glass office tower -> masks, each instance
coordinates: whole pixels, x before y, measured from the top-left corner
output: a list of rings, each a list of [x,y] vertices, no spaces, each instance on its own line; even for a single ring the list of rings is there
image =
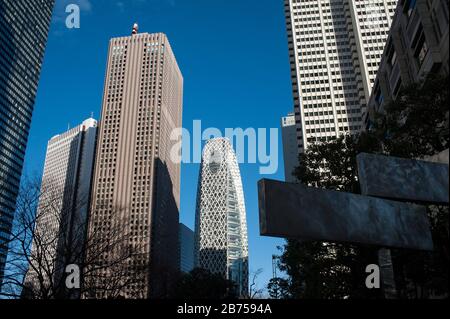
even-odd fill
[[[50,23],[55,0],[1,0],[0,5],[0,282],[1,284],[6,259],[8,242],[14,217],[15,206],[19,188],[31,120]]]

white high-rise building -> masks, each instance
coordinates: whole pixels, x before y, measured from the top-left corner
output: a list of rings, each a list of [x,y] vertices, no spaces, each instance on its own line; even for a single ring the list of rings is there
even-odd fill
[[[31,264],[25,280],[32,285],[48,284],[51,280],[47,276],[52,276],[54,284],[58,283],[67,263],[80,263],[83,254],[82,249],[86,234],[88,213],[97,134],[97,121],[91,118],[86,120],[80,125],[52,138],[48,144],[42,181],[41,192],[36,218],[36,227],[30,260]],[[44,267],[41,261],[44,257],[47,262]],[[38,277],[42,277],[45,281],[37,280]],[[77,260],[64,260],[71,257]],[[39,288],[35,291],[41,292],[44,290]]]
[[[365,111],[381,58],[397,2],[393,0],[285,0],[285,8],[289,47],[297,134],[298,149],[301,154],[310,143],[335,139],[338,135],[358,132],[362,126],[362,115]]]
[[[217,138],[208,141],[204,148],[200,172],[197,201],[195,240],[195,254],[196,266],[222,275],[235,283],[237,295],[248,296],[248,249],[246,215],[244,196],[240,172],[236,156],[228,139],[222,138]]]

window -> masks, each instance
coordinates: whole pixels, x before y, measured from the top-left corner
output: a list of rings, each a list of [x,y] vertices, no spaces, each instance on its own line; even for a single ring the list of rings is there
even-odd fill
[[[414,9],[416,5],[416,0],[406,0],[403,8],[403,12],[408,16],[408,18],[411,16]]]
[[[395,98],[400,90],[402,83],[401,77],[400,77],[393,91],[393,95]]]
[[[419,26],[419,27],[412,43],[412,48],[414,51],[414,56],[418,62],[419,66],[421,66],[424,60],[429,48],[426,42],[424,33],[422,25]]]
[[[380,105],[383,103],[384,99],[384,97],[382,93],[381,89],[377,83],[377,86],[375,90],[375,100],[379,106]]]
[[[391,40],[388,44],[387,55],[387,59],[388,63],[391,68],[393,67],[396,61],[397,57],[397,55]]]
[[[417,47],[415,56],[417,59],[419,63],[419,65],[423,65],[422,64],[428,51],[428,46],[425,40],[425,38],[423,34],[422,35],[422,36]]]

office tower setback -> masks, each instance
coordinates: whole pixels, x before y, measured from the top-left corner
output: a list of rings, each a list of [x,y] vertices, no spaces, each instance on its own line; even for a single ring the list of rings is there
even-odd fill
[[[383,111],[383,106],[390,101],[395,100],[402,86],[420,82],[425,79],[431,74],[449,75],[449,12],[448,1],[440,0],[427,1],[423,0],[400,0],[393,20],[391,29],[383,55],[369,102],[365,118],[365,129],[370,129],[372,124],[375,120],[375,114]]]
[[[118,296],[128,298],[158,298],[165,297],[169,294],[179,266],[178,230],[179,226],[180,164],[171,160],[171,149],[177,143],[169,138],[173,130],[182,126],[183,79],[167,37],[161,33],[138,33],[138,27],[136,23],[131,36],[114,38],[110,42],[96,161],[89,229],[89,233],[104,238],[112,236],[111,232],[115,225],[123,225],[127,237],[121,248],[116,247],[117,252],[106,253],[99,256],[104,264],[108,264],[115,256],[126,248],[134,248],[134,252],[127,261],[127,265],[121,278],[123,284],[120,291],[110,291],[106,289],[111,279],[112,268],[100,269],[92,273],[97,290],[83,297],[88,298],[105,298]],[[96,254],[88,249],[87,254]],[[147,269],[142,273],[142,266]]]
[[[389,30],[397,1],[389,0],[285,0],[285,9],[289,46],[297,135],[298,152],[302,153],[310,143],[335,139],[338,135],[358,132],[362,125],[362,115],[365,111]]]
[[[82,248],[85,243],[91,186],[97,133],[97,121],[91,118],[86,120],[80,125],[52,138],[48,144],[38,208],[36,216],[36,228],[34,232],[32,250],[29,258],[30,264],[26,279],[27,286],[37,292],[36,298],[44,298],[49,297],[38,295],[52,283],[59,286],[64,279],[63,275],[66,265],[73,264],[81,265],[83,256]],[[56,287],[48,290],[58,291]]]
[[[295,117],[293,113],[292,113],[285,117],[282,117],[281,122],[282,132],[283,154],[284,160],[285,182],[296,182],[296,179],[293,175],[294,170],[298,165],[298,156],[297,141],[296,126]]]
[[[180,264],[180,269],[182,273],[188,273],[193,270],[194,266],[194,240],[195,236],[193,231],[184,224],[180,223],[179,228]]]
[[[235,154],[229,140],[224,138],[219,138],[208,141],[204,148],[200,172],[197,198],[195,240],[195,255],[196,267],[205,269],[213,273],[217,273],[234,282],[236,287],[236,293],[240,296],[248,296],[248,250],[246,216],[243,188],[239,168]]]
[[[8,243],[13,222],[15,209],[31,121],[44,54],[54,2],[54,0],[42,0],[38,1],[26,0],[1,0],[0,5],[0,287],[2,281],[4,268],[6,260]]]

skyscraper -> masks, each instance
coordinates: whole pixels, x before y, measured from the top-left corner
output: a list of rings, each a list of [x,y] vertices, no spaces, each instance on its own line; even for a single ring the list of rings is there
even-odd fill
[[[180,253],[180,269],[182,273],[188,273],[193,270],[195,262],[194,261],[194,232],[188,227],[180,222],[179,231]]]
[[[297,135],[298,150],[301,154],[311,142],[331,140],[342,134],[358,132],[362,126],[362,115],[365,111],[392,20],[397,1],[389,0],[285,0],[285,9],[289,46]]]
[[[25,0],[1,0],[0,5],[0,286],[2,281],[7,252],[7,242],[9,241],[21,176],[30,126],[49,28],[53,8],[55,0],[43,0],[39,1]]]
[[[39,202],[36,220],[35,239],[29,259],[33,265],[30,265],[26,278],[31,285],[39,285],[42,283],[36,280],[37,276],[43,276],[46,285],[50,282],[56,284],[60,283],[66,264],[81,264],[82,249],[86,233],[88,212],[97,135],[97,121],[91,118],[86,120],[80,125],[52,138],[48,144],[41,189],[41,196]],[[44,264],[42,260],[48,261]],[[39,269],[38,273],[34,269]],[[39,291],[43,290],[35,287]]]
[[[294,170],[298,165],[298,156],[297,141],[295,115],[292,113],[285,117],[282,117],[281,122],[282,133],[283,153],[284,162],[285,180],[287,182],[296,182],[296,179],[293,175]]]
[[[183,79],[167,37],[161,33],[138,33],[138,26],[134,25],[132,36],[114,38],[110,41],[102,111],[97,149],[89,232],[105,238],[109,237],[111,227],[116,224],[124,224],[129,237],[126,246],[136,247],[137,250],[123,276],[124,285],[120,295],[127,298],[156,298],[168,296],[175,275],[179,270],[178,239],[180,187],[180,164],[171,160],[171,150],[177,142],[170,139],[170,135],[173,130],[182,126]],[[149,269],[142,280],[131,283],[133,279],[143,275],[136,273],[135,265],[148,265]],[[99,286],[108,282],[108,271],[104,269],[95,273]],[[86,298],[103,298],[110,297],[107,292],[99,292]],[[102,258],[108,261],[112,254],[105,254]]]
[[[208,141],[204,148],[200,172],[197,198],[195,240],[195,256],[196,266],[219,274],[235,283],[236,287],[236,293],[241,296],[248,296],[248,251],[246,214],[243,189],[239,168],[235,154],[229,140],[224,138],[218,138]]]

